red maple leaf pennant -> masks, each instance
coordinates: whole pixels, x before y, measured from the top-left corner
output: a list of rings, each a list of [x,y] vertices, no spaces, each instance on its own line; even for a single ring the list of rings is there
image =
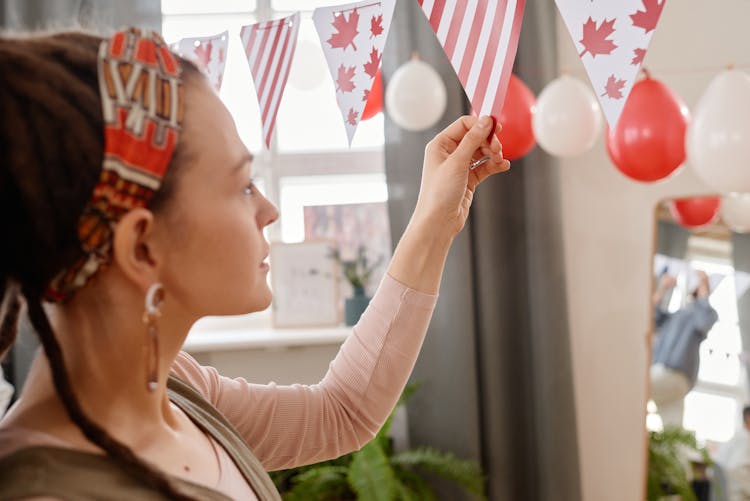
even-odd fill
[[[198,60],[202,65],[206,69],[211,59],[212,45],[210,40],[204,43],[202,41],[195,49],[195,53]]]
[[[655,29],[662,11],[665,4],[665,0],[662,0],[660,4],[658,0],[642,0],[645,10],[639,10],[630,16],[634,26],[642,28],[648,33]]]
[[[373,47],[370,53],[370,60],[364,64],[364,72],[374,79],[377,73],[382,56],[378,52],[377,48]]]
[[[622,90],[626,82],[627,81],[618,79],[612,74],[609,78],[605,86],[605,91],[601,96],[606,96],[613,99],[620,99],[623,97]]]
[[[367,102],[368,98],[369,100],[370,91],[369,89],[365,89],[363,93],[363,96],[362,101]]]
[[[631,62],[631,65],[640,65],[643,61],[645,57],[646,53],[646,49],[639,48],[635,48],[637,49],[634,49],[634,54],[635,54]]]
[[[347,120],[347,122],[351,125],[356,126],[358,122],[358,120],[359,112],[354,111],[351,107],[348,113]]]
[[[617,46],[614,42],[607,38],[615,31],[614,28],[615,19],[608,21],[605,19],[597,29],[596,23],[590,16],[587,21],[583,26],[583,37],[579,42],[584,45],[584,50],[578,56],[583,57],[588,51],[594,58],[597,55],[609,55]]]
[[[383,18],[382,14],[378,16],[372,16],[371,21],[371,26],[370,28],[371,34],[370,38],[373,38],[375,36],[381,35],[383,31],[382,22]]]
[[[340,90],[342,92],[350,92],[355,89],[355,85],[352,80],[355,74],[355,67],[351,67],[347,68],[342,64],[338,69],[338,76],[336,80],[337,90]]]
[[[331,46],[331,48],[341,48],[345,50],[349,44],[356,52],[357,48],[354,43],[354,39],[359,33],[357,29],[359,20],[359,16],[357,9],[353,9],[347,21],[345,14],[341,13],[337,15],[335,13],[332,24],[337,32],[332,34],[327,41]]]

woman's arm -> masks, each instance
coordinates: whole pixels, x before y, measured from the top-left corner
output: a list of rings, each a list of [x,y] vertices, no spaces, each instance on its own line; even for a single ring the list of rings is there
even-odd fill
[[[437,136],[426,148],[421,188],[415,212],[395,251],[387,273],[369,306],[330,366],[326,375],[318,385],[251,385],[243,379],[231,379],[220,376],[215,369],[201,366],[182,353],[175,364],[175,372],[198,388],[235,426],[267,469],[281,469],[330,459],[360,448],[375,436],[397,401],[414,366],[435,305],[441,277],[450,245],[455,236],[464,226],[476,186],[491,175],[508,169],[509,163],[502,159],[500,145],[493,133],[491,144],[486,141],[492,125],[480,126],[475,117],[462,117]],[[469,163],[484,156],[490,156],[492,160],[473,170],[469,170]]]

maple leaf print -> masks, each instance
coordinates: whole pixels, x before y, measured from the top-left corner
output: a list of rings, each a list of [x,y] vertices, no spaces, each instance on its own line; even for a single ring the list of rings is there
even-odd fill
[[[362,101],[365,102],[369,99],[370,91],[369,89],[365,89],[363,93],[363,96]]]
[[[371,21],[371,26],[370,28],[371,34],[370,38],[373,38],[375,36],[381,35],[383,31],[382,22],[383,18],[382,14],[378,16],[372,16]]]
[[[621,92],[626,82],[627,81],[618,79],[612,74],[609,78],[605,86],[605,91],[601,96],[606,96],[613,99],[621,99],[623,96]]]
[[[378,52],[377,48],[373,47],[370,53],[370,60],[364,64],[364,70],[371,78],[375,78],[382,56]]]
[[[632,21],[634,26],[642,28],[648,33],[656,28],[656,26],[662,11],[665,4],[665,0],[661,0],[661,4],[658,0],[642,0],[645,10],[639,10],[635,13],[630,15]]]
[[[223,48],[221,50],[220,48],[218,59],[220,63],[225,61],[225,52]]]
[[[358,118],[359,112],[354,111],[351,107],[348,113],[347,119],[347,123],[351,125],[356,126],[358,122]]]
[[[578,56],[583,57],[588,51],[594,58],[598,55],[609,55],[617,46],[614,41],[607,39],[615,31],[614,28],[615,19],[608,21],[605,19],[597,29],[596,23],[590,16],[587,21],[583,26],[583,37],[579,42],[584,45],[584,50]]]
[[[352,80],[355,74],[355,67],[346,68],[342,63],[338,69],[338,76],[336,80],[337,86],[337,90],[340,90],[342,92],[350,92],[355,89],[355,85]]]
[[[355,51],[358,49],[354,43],[354,39],[359,33],[357,29],[359,19],[359,15],[357,9],[353,9],[347,21],[345,14],[341,13],[337,15],[335,13],[332,24],[337,32],[332,34],[327,41],[331,46],[331,48],[341,48],[345,50],[350,44]]]
[[[646,54],[646,49],[639,48],[635,48],[637,49],[634,49],[634,54],[635,54],[631,62],[631,65],[640,65],[643,61]]]
[[[199,61],[206,69],[211,59],[212,45],[210,40],[205,43],[200,43],[195,49],[195,53]]]

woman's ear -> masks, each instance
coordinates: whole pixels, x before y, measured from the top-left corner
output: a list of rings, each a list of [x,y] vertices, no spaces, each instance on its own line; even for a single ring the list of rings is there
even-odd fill
[[[113,264],[116,264],[123,274],[144,290],[158,280],[160,268],[163,262],[163,255],[154,234],[154,214],[146,208],[136,208],[128,212],[119,220],[114,229],[112,254]]]

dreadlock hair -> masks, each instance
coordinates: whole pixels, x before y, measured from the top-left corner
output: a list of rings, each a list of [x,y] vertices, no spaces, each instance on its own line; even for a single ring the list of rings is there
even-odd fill
[[[127,472],[173,499],[189,499],[175,488],[164,473],[138,458],[130,448],[117,440],[85,414],[74,392],[65,367],[61,349],[42,304],[42,296],[47,285],[60,271],[73,264],[83,253],[77,237],[77,222],[92,193],[101,171],[104,147],[104,128],[97,74],[97,54],[102,38],[80,32],[63,32],[19,38],[0,37],[0,215],[0,236],[0,356],[10,347],[15,339],[22,303],[26,304],[30,321],[38,335],[51,368],[55,388],[71,419],[91,442],[99,446]],[[170,166],[162,187],[151,202],[151,210],[158,210],[172,194],[176,169]],[[185,79],[201,74],[191,62],[181,60]],[[177,165],[182,148],[178,147],[172,163]]]

